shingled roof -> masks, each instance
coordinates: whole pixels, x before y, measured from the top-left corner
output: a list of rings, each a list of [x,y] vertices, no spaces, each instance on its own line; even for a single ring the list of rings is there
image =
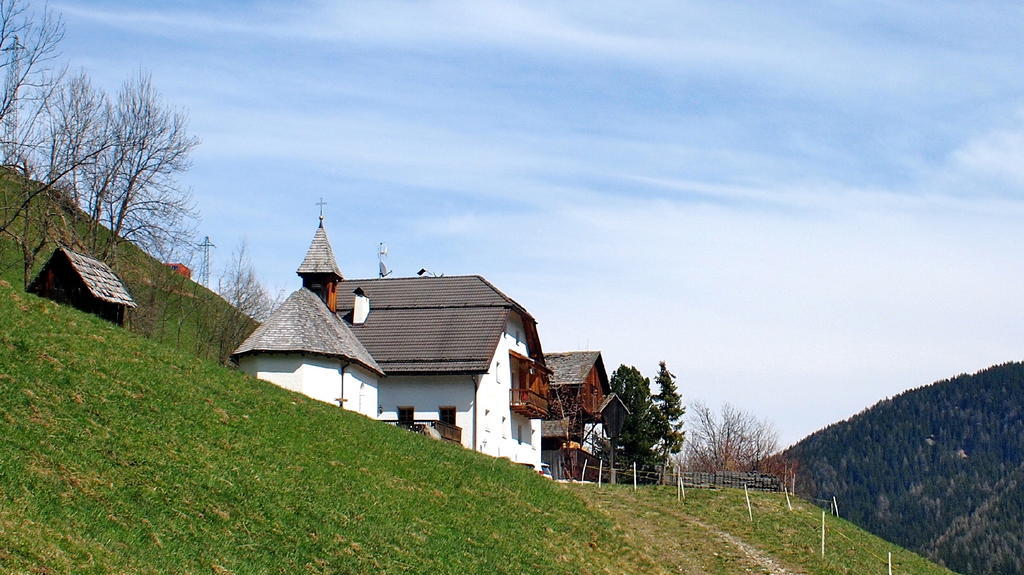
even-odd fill
[[[573,384],[582,384],[600,356],[600,351],[575,351],[571,352],[545,353],[545,362],[548,368],[552,370],[550,385]]]
[[[320,298],[308,289],[302,288],[291,294],[279,308],[234,351],[233,357],[260,352],[297,352],[314,353],[349,360],[379,374],[385,373],[364,346],[343,321],[329,310]]]
[[[35,291],[35,285],[43,276],[43,272],[60,253],[66,257],[72,268],[82,280],[84,285],[95,298],[110,303],[135,308],[136,304],[120,279],[104,262],[64,247],[59,247],[55,251],[50,260],[29,287],[29,291]]]
[[[370,313],[364,323],[350,327],[387,374],[470,374],[487,372],[510,313],[521,314],[528,337],[535,339],[535,322],[525,309],[480,276],[452,276],[354,280],[342,281],[338,287],[338,313],[350,320],[354,298],[344,296],[360,287],[370,300]],[[533,341],[530,349],[539,350],[539,341]]]
[[[310,246],[304,259],[297,270],[298,275],[307,274],[333,273],[339,278],[343,277],[337,263],[321,219]]]

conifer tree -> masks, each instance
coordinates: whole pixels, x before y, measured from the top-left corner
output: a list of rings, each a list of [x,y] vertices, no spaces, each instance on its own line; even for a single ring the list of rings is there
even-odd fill
[[[659,372],[656,380],[659,390],[658,394],[654,396],[655,408],[658,412],[659,438],[659,450],[663,461],[667,463],[669,457],[680,452],[683,446],[684,436],[682,417],[685,413],[685,408],[675,382],[676,376],[669,371],[665,361],[660,361],[659,366]]]
[[[621,365],[613,374],[610,383],[612,389],[621,399],[629,411],[621,431],[616,441],[616,462],[626,465],[630,465],[635,462],[639,468],[645,468],[651,472],[661,463],[656,447],[660,439],[658,422],[660,415],[653,403],[650,392],[650,380],[642,375],[636,367]]]

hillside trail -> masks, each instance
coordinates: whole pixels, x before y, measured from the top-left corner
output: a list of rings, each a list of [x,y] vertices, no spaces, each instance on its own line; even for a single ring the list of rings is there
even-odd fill
[[[732,535],[712,527],[692,517],[686,519],[703,528],[738,549],[753,561],[759,564],[768,573],[775,575],[803,575],[802,572],[792,571],[788,569],[773,558]]]
[[[585,498],[589,504],[612,519],[623,536],[633,546],[640,549],[654,562],[664,567],[667,572],[685,575],[730,575],[745,574],[776,575],[802,575],[801,571],[793,570],[759,549],[730,534],[720,530],[678,510],[655,505],[645,501],[617,496],[611,493],[590,490]]]

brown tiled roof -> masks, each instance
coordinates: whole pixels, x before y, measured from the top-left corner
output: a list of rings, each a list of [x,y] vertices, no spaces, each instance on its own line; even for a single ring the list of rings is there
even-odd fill
[[[582,384],[600,357],[600,351],[575,351],[571,352],[545,353],[545,363],[552,372],[549,381],[551,385],[572,384]]]
[[[290,295],[281,306],[233,352],[234,357],[256,352],[306,352],[341,358],[357,363],[378,374],[383,374],[383,370],[342,320],[330,311],[319,297],[308,289],[302,288]]]
[[[301,275],[306,274],[332,273],[341,278],[342,274],[338,266],[325,230],[322,221],[317,229],[311,244],[303,261],[297,270],[297,274]]]
[[[453,276],[355,280],[342,281],[338,287],[338,313],[350,320],[353,300],[350,294],[360,287],[370,300],[370,312],[364,324],[350,326],[352,331],[366,347],[387,374],[483,373],[489,370],[491,361],[510,312],[522,314],[524,322],[533,323],[533,319],[524,308],[479,276]]]
[[[136,305],[124,284],[120,279],[104,262],[60,246],[54,253],[51,259],[59,253],[63,253],[69,261],[72,267],[80,277],[87,288],[94,297],[110,303],[119,304],[134,308]]]

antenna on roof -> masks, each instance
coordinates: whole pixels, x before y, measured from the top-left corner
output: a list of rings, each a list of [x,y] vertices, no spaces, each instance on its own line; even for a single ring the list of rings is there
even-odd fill
[[[383,259],[388,255],[388,248],[382,241],[378,247],[379,275],[380,278],[384,278],[393,273],[388,268]]]

